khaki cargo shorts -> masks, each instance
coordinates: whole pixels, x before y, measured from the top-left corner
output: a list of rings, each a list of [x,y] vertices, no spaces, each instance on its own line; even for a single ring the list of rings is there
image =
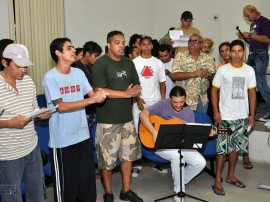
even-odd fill
[[[141,158],[141,144],[137,135],[133,121],[122,124],[109,124],[97,123],[95,143],[96,143],[96,150],[98,161],[98,168],[101,169],[111,170],[115,167],[117,162],[118,156],[121,162],[128,162],[137,160]]]

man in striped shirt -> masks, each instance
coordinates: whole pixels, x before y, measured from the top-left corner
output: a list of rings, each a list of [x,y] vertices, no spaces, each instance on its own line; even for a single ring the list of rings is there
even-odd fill
[[[0,181],[2,193],[2,202],[9,201],[21,201],[21,195],[20,186],[22,179],[25,183],[27,188],[26,191],[26,195],[27,201],[31,201],[40,202],[44,201],[43,180],[43,167],[36,133],[34,128],[34,124],[31,117],[26,117],[27,114],[38,108],[36,97],[36,88],[32,79],[26,74],[28,68],[26,67],[34,64],[29,60],[27,48],[20,44],[10,44],[4,49],[2,62],[4,69],[0,74],[0,159]],[[39,115],[39,118],[44,119],[48,119],[50,116],[50,111]]]

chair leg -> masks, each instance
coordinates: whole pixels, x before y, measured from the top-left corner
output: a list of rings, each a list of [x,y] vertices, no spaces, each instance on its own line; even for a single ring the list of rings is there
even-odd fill
[[[208,174],[214,178],[216,177],[215,168],[215,157],[213,158],[209,158],[210,162],[210,169],[207,167],[204,168],[204,171],[208,173]]]

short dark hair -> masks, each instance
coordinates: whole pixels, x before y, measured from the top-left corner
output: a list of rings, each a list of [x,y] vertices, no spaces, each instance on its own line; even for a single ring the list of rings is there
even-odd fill
[[[50,45],[50,53],[52,58],[56,63],[58,62],[58,58],[55,52],[55,51],[59,50],[57,51],[63,52],[63,49],[64,43],[68,41],[69,42],[70,42],[72,41],[68,38],[62,37],[64,38],[57,38],[52,41]]]
[[[113,36],[117,35],[121,35],[124,36],[124,34],[120,31],[115,30],[110,32],[107,34],[107,43],[110,43],[112,40]]]
[[[224,42],[219,45],[219,54],[221,49],[223,46],[228,46],[230,49],[230,42],[226,41]]]
[[[170,54],[171,49],[170,45],[166,44],[162,44],[160,45],[159,46],[159,51],[163,52],[168,51]]]
[[[5,67],[3,66],[1,61],[3,58],[2,59],[2,54],[6,47],[10,44],[14,43],[14,41],[10,39],[4,39],[0,40],[0,71],[3,70],[1,69]],[[6,58],[5,61],[6,59],[8,66],[11,61],[8,61]]]
[[[5,60],[6,60],[7,64],[7,66],[9,66],[12,60],[12,59],[2,57],[0,63],[1,63],[1,67],[4,67],[2,63],[2,59]]]
[[[136,46],[130,46],[132,47],[128,46],[125,46],[124,56],[128,57],[129,59],[129,54],[132,54],[133,53],[135,48],[139,48]]]
[[[171,90],[169,95],[170,99],[172,96],[178,97],[185,96],[186,98],[186,91],[184,90],[185,89],[179,86],[174,86]]]
[[[134,46],[138,38],[141,39],[142,35],[137,34],[133,34],[130,38],[129,42],[129,46],[131,47]]]
[[[83,48],[79,47],[75,48],[76,53],[75,51],[76,56],[83,51]]]
[[[86,52],[89,52],[90,54],[91,55],[95,53],[99,55],[101,55],[102,51],[102,49],[96,42],[90,41],[88,42],[86,42],[83,47],[83,53],[85,56]]]
[[[242,40],[238,39],[234,40],[230,43],[230,49],[231,51],[233,47],[237,45],[241,46],[243,49],[244,51],[245,49],[244,42]]]

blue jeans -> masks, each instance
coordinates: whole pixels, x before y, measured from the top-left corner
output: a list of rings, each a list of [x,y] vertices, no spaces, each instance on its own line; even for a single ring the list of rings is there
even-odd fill
[[[267,51],[261,50],[259,50],[255,52],[252,52],[249,54],[247,64],[253,67],[254,67],[256,78],[257,85],[257,89],[261,94],[265,101],[266,107],[267,112],[270,113],[270,91],[269,87],[267,83],[266,77],[269,60],[269,55]]]
[[[22,202],[22,197],[20,187],[22,180],[26,185],[26,198],[28,202],[44,202],[44,189],[43,172],[43,168],[41,156],[38,144],[35,149],[27,155],[21,158],[15,160],[5,161],[0,161],[0,179],[2,195],[2,202]]]
[[[201,100],[200,95],[198,99],[197,109],[194,111],[204,113],[206,114],[207,112],[208,106],[208,102],[205,107],[204,105],[203,105]]]

